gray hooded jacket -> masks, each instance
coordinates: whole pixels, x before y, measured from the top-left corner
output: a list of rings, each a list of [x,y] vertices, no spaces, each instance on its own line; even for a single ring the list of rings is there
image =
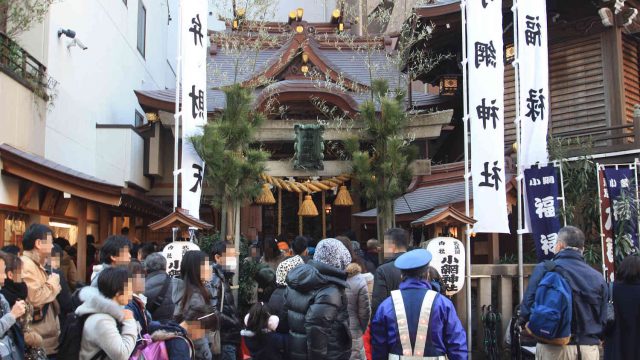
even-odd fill
[[[76,314],[80,316],[91,314],[86,320],[83,330],[79,358],[81,360],[88,360],[94,357],[100,350],[104,350],[108,359],[115,360],[128,360],[135,348],[138,331],[138,326],[135,319],[130,319],[124,320],[123,308],[114,301],[103,296],[96,288],[90,286],[83,288],[80,292],[80,300],[84,302],[76,309]],[[118,323],[122,324],[121,330],[118,329]]]

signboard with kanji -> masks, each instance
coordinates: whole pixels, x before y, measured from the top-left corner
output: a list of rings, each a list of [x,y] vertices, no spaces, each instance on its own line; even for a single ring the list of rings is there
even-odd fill
[[[324,158],[324,146],[323,139],[324,125],[311,124],[305,125],[296,124],[294,128],[296,136],[294,146],[294,169],[313,170],[323,170],[324,166],[323,162]]]
[[[453,295],[460,291],[464,285],[465,269],[465,251],[462,242],[454,238],[448,237],[439,237],[430,240],[427,246],[427,250],[431,253],[433,257],[429,265],[435,268],[439,273],[446,288],[446,295],[449,296]]]
[[[162,252],[167,261],[167,266],[166,271],[170,276],[175,277],[180,277],[180,271],[181,261],[183,256],[187,251],[194,250],[201,250],[196,244],[188,241],[177,241],[169,244],[165,246]]]

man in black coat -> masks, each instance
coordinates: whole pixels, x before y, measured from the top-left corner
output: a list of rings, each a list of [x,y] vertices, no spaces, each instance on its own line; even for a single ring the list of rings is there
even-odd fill
[[[237,353],[241,340],[240,333],[242,326],[238,316],[235,299],[231,290],[230,284],[230,280],[233,276],[233,272],[238,270],[235,255],[235,249],[232,244],[222,241],[213,244],[212,248],[211,257],[214,261],[213,267],[213,278],[206,286],[211,293],[212,297],[212,305],[221,312],[220,317],[220,336],[222,355],[213,358],[224,360],[231,360],[236,358]],[[220,308],[221,301],[223,305],[221,310]]]
[[[166,272],[167,263],[165,258],[161,253],[157,252],[147,256],[144,261],[144,266],[147,273],[145,284],[145,290],[144,294],[147,298],[146,308],[151,314],[153,320],[172,320],[175,306],[172,300],[171,295],[173,291],[173,286],[170,278]]]
[[[338,239],[325,239],[320,242],[316,248],[313,259],[306,264],[298,266],[288,272],[286,280],[288,287],[285,293],[285,304],[284,308],[287,314],[289,330],[289,359],[294,360],[349,360],[351,353],[352,342],[349,327],[349,317],[347,307],[347,299],[345,293],[347,275],[344,270],[351,261],[351,257],[348,250]]]
[[[383,245],[386,262],[377,268],[374,278],[374,283],[372,295],[372,314],[375,314],[379,306],[385,299],[389,297],[392,291],[398,289],[401,281],[401,271],[394,266],[395,259],[407,251],[409,238],[409,234],[406,230],[398,228],[391,228],[385,232]]]

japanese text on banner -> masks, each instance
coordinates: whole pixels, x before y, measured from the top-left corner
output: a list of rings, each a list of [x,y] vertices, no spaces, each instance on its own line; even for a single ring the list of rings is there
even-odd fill
[[[557,234],[561,227],[559,218],[558,205],[558,192],[559,181],[556,173],[556,169],[552,164],[547,167],[526,169],[524,172],[524,178],[528,204],[528,209],[531,222],[531,228],[536,247],[536,252],[538,261],[550,259],[555,255],[555,247],[557,239]]]
[[[601,219],[602,247],[604,251],[603,263],[603,267],[606,272],[609,281],[614,281],[615,277],[615,250],[614,237],[613,222],[611,208],[611,201],[607,187],[603,169],[598,169],[599,192]]]
[[[635,169],[629,168],[604,168],[604,175],[606,182],[606,186],[610,202],[610,211],[613,221],[613,231],[614,235],[618,234],[618,228],[624,225],[623,234],[633,246],[638,247],[638,236],[637,213],[635,210],[636,194],[634,182],[635,177],[634,173]]]
[[[467,16],[467,36],[469,117],[471,133],[471,167],[473,186],[473,217],[478,221],[474,226],[474,232],[492,232],[509,233],[505,187],[507,183],[504,166],[504,74],[502,28],[502,0],[497,0],[467,2],[466,8]]]
[[[191,215],[199,219],[199,212],[205,164],[196,152],[189,138],[201,132],[201,127],[207,122],[207,96],[206,81],[207,47],[209,42],[207,34],[208,2],[204,0],[191,0],[189,1],[181,1],[181,25],[180,34],[181,38],[182,76],[182,87],[181,91],[182,107],[181,113],[182,123],[182,160],[181,164],[182,188],[181,194],[182,208],[188,210]]]
[[[548,163],[547,142],[547,133],[549,118],[549,74],[548,55],[546,2],[526,0],[517,3],[518,62],[519,70],[519,97],[521,128],[521,154],[520,165],[523,169],[538,163],[543,166]]]

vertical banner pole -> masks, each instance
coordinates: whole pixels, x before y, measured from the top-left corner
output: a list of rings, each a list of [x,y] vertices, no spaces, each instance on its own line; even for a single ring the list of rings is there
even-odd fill
[[[175,98],[174,125],[174,159],[173,182],[173,211],[178,207],[178,180],[179,168],[178,164],[179,158],[180,121],[180,109],[179,104],[181,73],[181,36],[177,36],[176,63],[177,71],[176,75]],[[182,1],[179,1],[178,32],[181,27],[182,7]],[[178,228],[172,228],[172,240],[175,241],[178,235]]]
[[[599,175],[600,169],[600,164],[596,162],[596,176],[598,187],[597,185],[598,195],[598,203],[600,226],[601,252],[602,266],[602,272],[604,277],[606,281],[608,281],[607,270],[605,263],[605,233],[602,210],[602,201],[601,192],[600,173]]]
[[[521,133],[520,102],[518,97],[515,102],[515,119],[514,121],[516,129],[516,147],[517,161],[516,159],[517,174],[516,178],[517,184],[517,214],[518,218],[517,227],[517,240],[518,262],[518,283],[519,299],[523,300],[524,290],[523,252],[523,222],[522,185],[523,173],[522,175]],[[515,59],[512,64],[515,74],[515,94],[519,94],[520,90],[519,77],[519,50],[520,52],[518,34],[518,21],[516,20],[514,26],[515,35],[514,37]],[[518,19],[518,1],[514,0],[512,10],[514,19]]]
[[[563,222],[564,226],[567,226],[566,204],[565,193],[563,171],[562,160],[558,160],[558,161],[553,163],[557,163],[557,166],[559,169],[560,176],[559,176],[561,187],[562,204],[563,208]]]
[[[177,69],[175,93],[174,131],[174,165],[173,178],[174,182],[173,191],[173,205],[174,211],[177,207],[178,189],[178,177],[179,169],[178,162],[179,158],[180,120],[180,107],[179,109],[181,70],[181,36],[177,36],[177,50],[176,65]],[[179,1],[178,29],[181,29],[181,23],[182,1]],[[175,239],[175,230],[174,233],[174,241]]]
[[[634,187],[636,191],[636,209],[637,231],[637,236],[639,240],[640,238],[640,216],[638,213],[640,210],[640,201],[638,187],[638,163],[639,159],[635,157],[633,166],[634,168],[634,172],[635,180]]]
[[[462,17],[462,53],[463,91],[463,107],[464,115],[463,119],[464,135],[464,159],[465,171],[464,175],[465,183],[465,215],[470,218],[470,202],[469,183],[470,179],[469,164],[470,160],[469,151],[469,125],[468,82],[467,74],[468,70],[467,38],[466,33],[467,26],[466,15],[466,0],[462,0],[460,5]],[[466,226],[466,239],[465,248],[466,254],[465,258],[466,266],[466,311],[468,355],[468,359],[472,360],[472,313],[471,294],[472,290],[471,281],[471,244],[471,227],[468,223]]]

